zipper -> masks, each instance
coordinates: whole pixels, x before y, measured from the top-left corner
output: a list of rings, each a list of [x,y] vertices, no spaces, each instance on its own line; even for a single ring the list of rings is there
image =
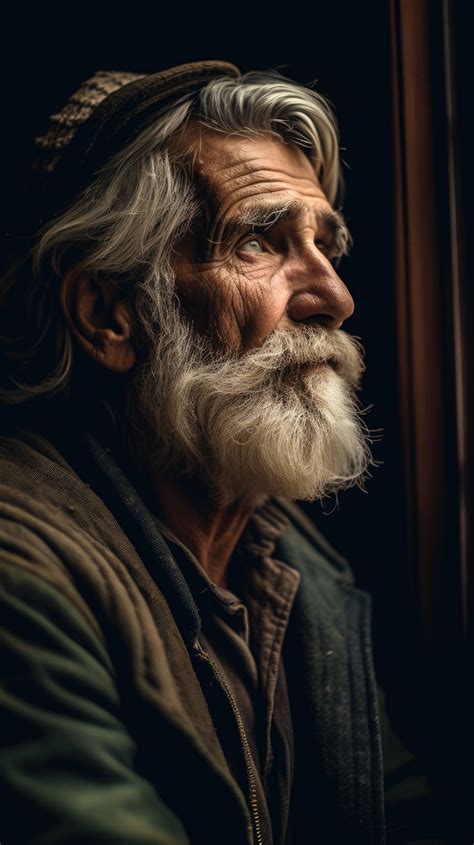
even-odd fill
[[[205,651],[199,643],[201,656],[208,662],[225,693],[231,706],[237,725],[244,753],[249,793],[251,812],[256,838],[257,845],[263,845],[260,817],[259,818],[256,784],[252,768],[252,755],[241,715],[230,688],[225,678],[207,651]]]

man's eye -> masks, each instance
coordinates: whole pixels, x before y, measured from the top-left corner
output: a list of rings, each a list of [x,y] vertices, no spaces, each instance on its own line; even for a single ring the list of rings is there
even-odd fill
[[[263,251],[262,245],[258,239],[253,238],[248,240],[241,243],[239,249],[255,254]]]
[[[330,248],[325,242],[321,241],[316,241],[315,244],[318,249],[322,251],[328,251],[331,249]]]
[[[336,247],[335,243],[328,244],[322,241],[315,242],[316,247],[320,250],[331,263],[334,264],[334,262],[340,255]]]

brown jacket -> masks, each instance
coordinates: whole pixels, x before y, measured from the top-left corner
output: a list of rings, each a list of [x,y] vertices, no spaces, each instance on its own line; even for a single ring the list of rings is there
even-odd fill
[[[2,843],[57,843],[174,843],[259,843],[258,820],[252,811],[252,792],[244,795],[229,771],[206,701],[206,688],[217,683],[224,708],[235,706],[199,639],[200,618],[179,568],[140,498],[105,450],[90,438],[78,458],[66,457],[41,435],[25,432],[18,436],[0,438],[0,562],[4,665],[0,700],[3,750],[0,761],[3,807]],[[347,564],[292,505],[278,504],[292,520],[279,545],[279,557],[300,571],[301,583],[290,622],[284,656],[295,731],[296,778],[292,814],[295,845],[317,842],[384,843],[382,762],[376,693],[371,650],[369,597],[355,587]],[[236,713],[236,736],[242,741]]]

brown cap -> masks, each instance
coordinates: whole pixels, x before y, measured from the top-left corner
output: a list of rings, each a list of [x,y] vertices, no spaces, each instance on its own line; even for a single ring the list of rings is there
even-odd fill
[[[38,189],[35,228],[43,224],[52,216],[63,208],[92,181],[94,175],[110,157],[125,147],[181,97],[195,93],[215,77],[224,76],[235,78],[240,76],[240,70],[231,63],[218,60],[206,60],[177,66],[148,75],[116,71],[99,71],[81,85],[61,111],[51,116],[49,128],[35,140],[38,153],[34,163]]]

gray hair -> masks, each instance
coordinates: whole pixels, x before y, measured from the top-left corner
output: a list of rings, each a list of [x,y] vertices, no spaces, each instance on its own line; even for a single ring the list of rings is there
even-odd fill
[[[171,259],[175,245],[200,210],[191,171],[173,152],[172,138],[191,121],[228,135],[260,136],[270,134],[280,140],[300,146],[313,163],[316,175],[329,201],[334,204],[343,186],[339,158],[337,125],[331,106],[321,95],[272,71],[248,73],[237,79],[223,77],[212,80],[196,95],[183,97],[130,145],[109,160],[86,190],[59,216],[50,221],[39,233],[36,244],[24,261],[22,269],[12,268],[0,285],[0,309],[9,309],[22,296],[21,331],[4,332],[1,340],[4,378],[0,388],[0,400],[9,405],[15,405],[37,397],[56,394],[64,390],[70,382],[73,360],[73,342],[59,304],[59,281],[69,267],[75,266],[92,275],[112,278],[134,308],[140,328],[145,334],[153,332],[166,316],[174,292]]]

